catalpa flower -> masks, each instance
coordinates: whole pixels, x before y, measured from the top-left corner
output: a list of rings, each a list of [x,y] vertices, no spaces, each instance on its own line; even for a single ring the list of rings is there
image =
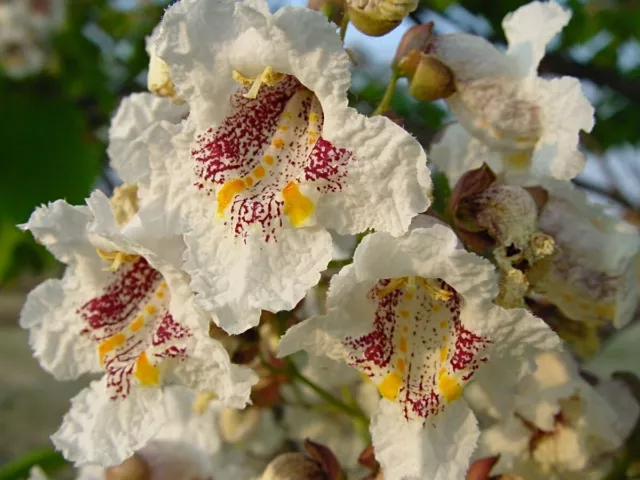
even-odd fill
[[[637,300],[634,260],[640,245],[640,239],[627,223],[605,214],[603,208],[588,202],[585,194],[574,187],[563,182],[549,182],[544,185],[550,196],[539,217],[538,228],[553,239],[559,251],[556,255],[537,262],[527,274],[534,292],[548,302],[557,306],[565,316],[573,320],[598,325],[610,323],[619,328],[625,325],[632,319]]]
[[[590,131],[594,124],[593,109],[583,94],[578,80],[570,77],[548,79],[537,77],[537,68],[544,55],[546,45],[568,22],[571,14],[552,2],[531,2],[505,17],[503,26],[508,42],[507,52],[501,52],[483,38],[459,33],[435,37],[429,53],[435,55],[454,72],[457,92],[446,99],[449,108],[463,127],[486,147],[473,142],[467,146],[468,153],[489,147],[500,152],[504,170],[520,174],[569,180],[584,169],[584,159],[577,150],[580,130]],[[449,129],[445,135],[457,135],[458,131]],[[448,143],[453,146],[459,140],[453,139]]]
[[[150,169],[148,157],[148,152],[144,135],[152,126],[162,121],[177,124],[187,117],[189,111],[187,105],[178,105],[168,100],[149,93],[134,93],[123,99],[110,124],[108,153],[111,167],[118,173],[122,180],[130,184],[140,184],[143,188],[149,184]]]
[[[163,237],[163,231],[141,223],[138,217],[121,217],[128,210],[122,205],[112,206],[103,194],[95,192],[88,201],[89,207],[73,207],[61,200],[36,210],[24,226],[61,261],[68,265],[64,278],[46,281],[30,293],[20,319],[21,326],[30,330],[30,342],[35,356],[44,368],[59,379],[73,379],[85,373],[103,373],[102,378],[93,382],[72,400],[72,405],[53,441],[68,459],[78,464],[91,463],[106,466],[118,464],[139,449],[157,433],[168,417],[163,399],[167,385],[178,384],[197,391],[210,391],[229,406],[241,408],[248,402],[251,386],[257,379],[249,369],[232,365],[222,345],[208,336],[208,328],[211,318],[196,308],[185,275],[174,266],[180,255],[179,239]],[[124,203],[131,200],[126,194],[113,197]],[[160,243],[166,250],[155,248]]]
[[[400,236],[407,229],[412,217],[427,208],[430,183],[424,152],[414,138],[385,117],[368,118],[347,107],[347,91],[350,82],[349,59],[334,28],[320,13],[301,8],[284,8],[271,16],[265,2],[202,1],[182,0],[166,10],[153,51],[168,64],[177,95],[190,105],[189,118],[178,127],[161,123],[148,138],[152,175],[153,200],[163,211],[151,213],[151,217],[179,212],[185,223],[186,267],[201,306],[217,313],[220,326],[230,333],[239,333],[257,324],[260,310],[290,310],[318,280],[331,256],[332,246],[328,228],[344,234],[360,232],[370,228]]]
[[[399,240],[381,232],[366,236],[355,252],[353,264],[346,267],[332,279],[327,301],[328,314],[309,319],[291,328],[281,340],[280,355],[286,355],[301,349],[348,363],[375,382],[382,398],[370,426],[376,458],[380,463],[386,479],[441,479],[462,478],[479,434],[475,419],[462,395],[465,386],[477,370],[495,368],[505,381],[526,371],[528,350],[539,348],[557,348],[559,340],[543,322],[523,309],[505,310],[492,302],[498,292],[496,275],[490,262],[460,248],[455,234],[444,226],[425,219],[422,228],[416,228]]]
[[[592,387],[580,377],[577,366],[569,356],[546,352],[536,356],[537,372],[524,378],[516,387],[511,407],[507,409],[492,409],[493,414],[498,414],[498,421],[482,432],[477,457],[499,455],[499,459],[490,472],[494,475],[504,474],[527,479],[547,479],[556,480],[567,479],[602,478],[612,467],[612,454],[622,446],[636,423],[640,408],[628,389],[619,381],[607,381]],[[480,382],[475,388],[483,388]]]

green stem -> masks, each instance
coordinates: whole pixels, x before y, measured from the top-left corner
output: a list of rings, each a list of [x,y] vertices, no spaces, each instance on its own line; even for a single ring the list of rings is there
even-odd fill
[[[349,17],[347,12],[345,11],[340,25],[339,36],[340,34],[340,39],[344,42],[345,36],[346,38],[346,33],[349,23]]]
[[[371,115],[371,116],[380,115],[386,112],[393,97],[398,79],[399,79],[399,74],[394,70],[392,71],[392,75],[384,95],[381,101],[377,107]]]
[[[352,263],[354,261],[350,258],[346,259],[340,260],[331,260],[328,265],[327,267],[328,269],[335,268],[341,268]]]
[[[347,405],[304,376],[291,361],[287,362],[290,375],[294,378],[310,388],[320,397],[336,409],[342,412],[359,421],[368,423],[368,417],[357,407],[352,407]]]
[[[15,480],[29,477],[29,470],[34,466],[39,466],[48,473],[53,473],[66,465],[67,463],[60,452],[48,448],[33,451],[20,458],[6,464],[0,467],[0,480]]]

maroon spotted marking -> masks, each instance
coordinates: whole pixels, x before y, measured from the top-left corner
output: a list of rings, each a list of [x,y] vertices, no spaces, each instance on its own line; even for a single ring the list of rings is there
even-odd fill
[[[454,294],[448,302],[436,300],[419,286],[413,292],[414,297],[410,300],[406,298],[408,291],[406,285],[382,296],[378,294],[392,279],[382,279],[370,291],[367,297],[375,306],[375,314],[372,331],[359,337],[346,337],[343,342],[350,350],[348,363],[374,379],[377,383],[396,368],[397,357],[402,358],[406,366],[397,401],[402,404],[405,419],[426,418],[441,412],[447,402],[437,389],[438,374],[443,367],[449,375],[460,373],[459,379],[466,382],[486,359],[485,352],[491,342],[469,331],[462,326],[460,319],[461,298],[455,290],[439,278],[439,287]],[[445,345],[451,350],[444,363],[440,359],[440,348]],[[407,353],[399,350],[401,336],[406,339]],[[411,313],[408,317],[400,314],[403,309]],[[445,329],[440,325],[443,321],[447,323]],[[442,339],[443,335],[448,339],[445,343]]]
[[[197,136],[197,144],[190,152],[195,163],[196,187],[208,195],[214,195],[226,181],[246,178],[259,166],[276,133],[283,112],[295,95],[307,91],[294,76],[289,76],[272,87],[263,84],[256,99],[243,98],[248,88],[239,88],[230,100],[230,113],[219,128],[211,128]],[[266,168],[266,175],[246,190],[236,196],[232,202],[229,217],[225,222],[236,236],[246,240],[252,225],[259,225],[264,241],[277,241],[277,230],[283,226],[283,202],[281,191],[289,182],[310,183],[321,193],[338,192],[342,190],[347,171],[348,163],[356,159],[348,150],[337,148],[320,136],[314,144],[308,145],[307,128],[313,101],[310,95],[302,101],[297,113],[299,127],[294,129],[296,141],[285,144],[275,165]]]
[[[124,264],[112,274],[109,283],[105,286],[101,295],[86,302],[75,312],[85,321],[85,326],[81,333],[96,341],[96,347],[116,335],[125,336],[124,341],[105,354],[104,361],[108,394],[112,400],[125,398],[129,393],[133,379],[136,361],[143,352],[147,353],[148,359],[152,364],[165,358],[185,359],[187,352],[186,344],[180,342],[192,336],[191,331],[177,322],[168,311],[170,296],[166,293],[161,300],[153,295],[163,281],[162,275],[151,266],[141,257],[134,262]],[[145,324],[135,332],[128,328],[136,317],[144,313],[144,307],[151,303],[157,310],[153,315],[144,314]]]

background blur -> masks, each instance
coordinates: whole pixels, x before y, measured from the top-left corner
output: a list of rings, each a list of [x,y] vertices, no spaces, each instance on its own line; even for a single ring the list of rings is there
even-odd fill
[[[79,384],[60,384],[42,371],[29,353],[27,335],[16,326],[24,295],[45,277],[60,274],[60,267],[32,238],[14,227],[27,220],[34,206],[61,198],[80,204],[94,187],[109,192],[119,181],[108,168],[106,145],[109,122],[122,97],[145,88],[147,61],[144,42],[169,2],[132,0],[0,0],[0,465],[38,447],[49,446],[47,436],[55,430],[68,406],[68,398],[79,390]],[[573,11],[572,20],[552,45],[540,68],[541,74],[577,76],[598,112],[595,130],[581,139],[588,158],[588,168],[575,182],[592,194],[593,200],[609,204],[613,212],[640,226],[640,0],[558,0]],[[405,30],[415,24],[434,20],[436,32],[465,31],[483,36],[498,44],[505,44],[500,20],[509,12],[526,3],[518,0],[428,0],[397,29],[383,38],[367,38],[350,26],[345,45],[352,50],[357,63],[351,102],[362,112],[370,112],[381,97],[390,73],[388,65]],[[408,97],[402,84],[392,102],[393,111],[425,146],[449,117],[440,103],[420,103]],[[617,357],[628,365],[640,371],[640,362]],[[305,2],[270,1],[273,10],[285,4]],[[624,334],[617,343],[632,342],[635,337]]]

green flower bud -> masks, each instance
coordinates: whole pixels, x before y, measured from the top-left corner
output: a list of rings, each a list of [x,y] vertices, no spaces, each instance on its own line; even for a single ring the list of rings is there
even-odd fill
[[[408,14],[412,12],[417,8],[418,0],[346,0],[347,5],[347,9],[351,23],[360,31],[370,36],[382,36],[396,28]]]
[[[308,8],[323,13],[329,20],[337,25],[340,25],[345,11],[345,7],[344,0],[309,0],[308,4]]]

